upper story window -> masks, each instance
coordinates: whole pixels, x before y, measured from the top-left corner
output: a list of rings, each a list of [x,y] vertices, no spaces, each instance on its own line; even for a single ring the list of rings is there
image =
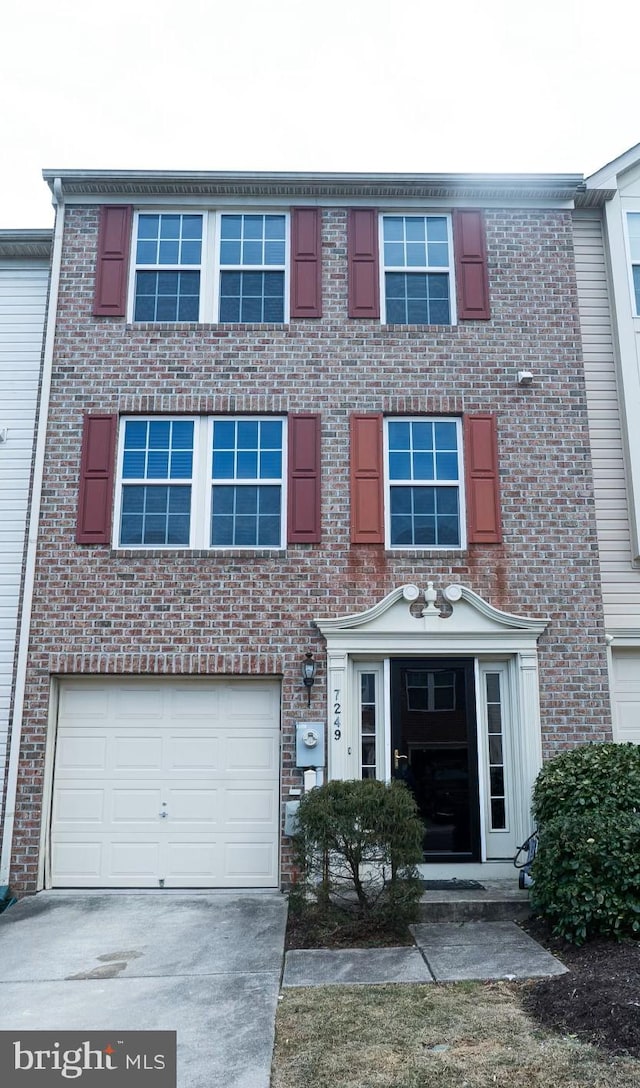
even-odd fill
[[[387,525],[387,539],[391,547],[402,548],[420,547],[461,548],[463,541],[463,485],[460,420],[454,419],[418,418],[386,420],[386,466],[385,479],[387,494],[385,505]]]
[[[167,322],[283,323],[287,318],[286,296],[288,215],[284,214],[228,213],[152,213],[140,212],[136,215],[132,312],[134,321]]]
[[[384,302],[383,322],[402,324],[434,324],[451,325],[455,319],[453,311],[453,249],[450,217],[446,215],[382,215],[382,272],[383,276],[382,295]]]
[[[222,214],[220,218],[220,285],[219,318],[221,322],[284,322],[285,260],[286,224],[285,215],[269,214]]]
[[[198,214],[142,214],[138,216],[135,255],[136,267],[135,278],[134,321],[199,321],[203,227],[203,216]]]
[[[285,428],[282,418],[125,419],[121,428],[116,518],[118,546],[125,547],[255,548],[284,546],[284,515]]]
[[[627,215],[632,280],[635,302],[635,315],[640,317],[640,213],[633,212]]]

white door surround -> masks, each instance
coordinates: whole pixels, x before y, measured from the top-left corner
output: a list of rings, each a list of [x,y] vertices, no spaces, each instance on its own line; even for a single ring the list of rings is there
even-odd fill
[[[439,596],[431,581],[423,593],[413,584],[399,586],[372,607],[359,614],[315,621],[327,644],[328,721],[328,777],[345,779],[361,777],[361,746],[355,678],[362,669],[362,662],[376,662],[384,681],[384,757],[380,777],[391,778],[389,659],[396,657],[437,658],[469,657],[475,660],[476,694],[478,700],[482,859],[488,876],[488,862],[501,850],[503,860],[513,856],[513,842],[521,843],[531,832],[530,800],[533,783],[542,763],[537,642],[550,620],[517,616],[497,609],[468,587],[457,584],[447,585]],[[482,681],[488,669],[504,674],[505,710],[509,720],[509,756],[511,771],[511,807],[508,843],[501,848],[499,836],[489,828],[488,766],[481,739],[483,716],[481,705]],[[454,875],[455,864],[446,866],[447,875]],[[471,865],[460,866],[468,876]]]

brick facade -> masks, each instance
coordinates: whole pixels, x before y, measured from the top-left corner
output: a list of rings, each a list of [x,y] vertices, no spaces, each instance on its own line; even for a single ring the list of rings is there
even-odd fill
[[[609,700],[570,214],[562,209],[490,208],[486,214],[492,318],[450,327],[392,326],[347,319],[346,209],[323,208],[323,318],[291,321],[288,326],[128,325],[124,319],[91,317],[99,207],[70,205],[66,216],[16,822],[12,887],[21,892],[35,891],[41,825],[50,678],[73,673],[256,675],[282,676],[283,788],[302,783],[294,764],[294,722],[325,715],[323,641],[311,620],[360,612],[404,582],[464,583],[501,610],[552,620],[539,645],[541,715],[544,754],[583,742],[610,738]],[[274,552],[123,551],[74,543],[82,417],[85,411],[190,413],[317,412],[322,416],[322,542]],[[381,545],[349,545],[349,416],[352,411],[433,414],[492,411],[497,414],[504,543],[470,546],[464,551],[389,552]],[[300,678],[300,662],[309,647],[320,664],[309,710]],[[515,383],[517,369],[532,370],[536,383],[527,389]],[[289,869],[284,840],[283,878]]]

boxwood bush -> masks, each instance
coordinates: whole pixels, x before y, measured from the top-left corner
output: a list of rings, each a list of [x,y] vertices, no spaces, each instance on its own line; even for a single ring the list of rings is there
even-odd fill
[[[369,780],[331,781],[305,795],[300,804],[298,815],[298,831],[294,841],[299,876],[295,899],[298,909],[302,900],[315,902],[317,908],[381,925],[401,926],[414,917],[423,888],[414,864],[422,860],[422,845],[424,830],[413,796],[404,784],[394,780],[390,784]]]
[[[622,937],[640,935],[640,747],[632,745],[598,744],[569,750],[547,763],[540,773],[534,787],[533,810],[539,825],[539,848],[532,867],[531,901],[535,910],[550,922],[555,934],[577,944],[596,936]]]

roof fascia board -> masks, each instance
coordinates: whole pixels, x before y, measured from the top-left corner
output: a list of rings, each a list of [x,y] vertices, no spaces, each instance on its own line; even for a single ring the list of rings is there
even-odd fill
[[[42,229],[0,229],[0,258],[23,259],[43,258],[48,259],[51,253],[53,234],[52,230]]]
[[[291,199],[328,202],[331,198],[369,201],[456,200],[462,202],[483,200],[503,205],[506,200],[515,204],[549,202],[553,204],[572,202],[583,177],[572,174],[341,174],[229,172],[89,171],[59,171],[45,170],[42,175],[51,187],[56,176],[60,178],[66,201],[77,203],[79,198],[139,198],[160,199],[190,197],[205,199],[226,197],[238,200],[247,197]]]

